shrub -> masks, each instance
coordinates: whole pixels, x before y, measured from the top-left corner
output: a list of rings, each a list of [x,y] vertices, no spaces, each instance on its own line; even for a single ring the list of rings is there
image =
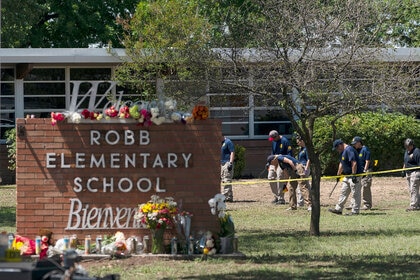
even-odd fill
[[[420,122],[413,117],[395,113],[368,112],[364,113],[344,116],[336,122],[337,131],[334,137],[331,123],[332,117],[326,117],[318,118],[315,125],[314,136],[314,141],[315,149],[320,155],[323,174],[330,175],[335,175],[338,167],[338,153],[332,150],[332,143],[334,139],[341,138],[345,143],[350,144],[353,137],[358,136],[362,137],[363,143],[370,149],[372,156],[372,160],[377,160],[379,164],[376,168],[379,170],[386,170],[403,168],[403,161],[404,147],[403,143],[406,138],[412,138],[417,146],[420,146]],[[385,174],[391,176],[396,174]]]
[[[14,128],[7,130],[5,134],[7,140],[6,141],[8,153],[9,162],[8,169],[12,171],[14,171],[16,168],[16,129]]]
[[[246,151],[245,147],[239,145],[235,145],[235,152],[234,167],[234,171],[233,178],[237,179],[241,178],[242,172],[245,167],[245,151]]]

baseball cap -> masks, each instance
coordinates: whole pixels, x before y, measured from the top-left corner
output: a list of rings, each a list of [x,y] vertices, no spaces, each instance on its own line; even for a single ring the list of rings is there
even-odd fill
[[[275,155],[271,155],[267,157],[267,163],[271,163],[271,162],[275,157]]]
[[[362,138],[358,136],[355,136],[352,141],[351,144],[352,145],[356,144],[358,142],[362,142]]]
[[[268,140],[271,141],[273,141],[278,135],[279,137],[279,133],[275,130],[273,130],[269,132],[269,136]]]
[[[332,148],[333,152],[340,144],[343,144],[343,141],[340,139],[336,139],[335,141],[334,139],[333,146],[333,150]]]

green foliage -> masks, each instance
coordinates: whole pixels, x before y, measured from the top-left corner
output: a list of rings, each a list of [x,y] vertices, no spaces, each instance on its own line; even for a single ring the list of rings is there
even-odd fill
[[[142,93],[146,99],[152,99],[154,94],[162,94],[156,90],[151,82],[158,79],[165,84],[165,95],[176,99],[179,105],[186,103],[194,103],[194,97],[202,97],[205,93],[205,76],[211,54],[209,46],[210,36],[210,27],[207,21],[197,12],[199,8],[195,1],[171,0],[173,1],[158,0],[140,2],[133,17],[124,24],[124,45],[130,60],[117,68],[116,77],[121,83],[128,87],[134,88]],[[195,81],[191,86],[186,81]]]
[[[115,47],[122,47],[121,40],[122,27],[119,23],[134,13],[135,8],[139,0],[127,0],[123,1],[111,0],[86,0],[82,1],[68,0],[64,1],[48,0],[14,1],[10,0],[2,1],[1,26],[2,30],[2,47],[12,48],[14,47],[23,48],[32,47],[37,48],[42,47],[46,48],[55,47],[68,48],[83,47],[87,48],[91,45],[104,46],[102,45],[110,44]]]
[[[219,217],[220,227],[219,237],[233,237],[235,233],[235,227],[234,223],[230,214],[225,214],[224,217]]]
[[[388,17],[379,30],[377,30],[377,35],[378,39],[388,43],[392,46],[407,47],[420,47],[420,23],[418,19],[420,14],[420,6],[417,0],[378,0],[379,5],[389,7]]]
[[[397,113],[383,113],[369,112],[367,113],[355,114],[344,116],[336,122],[337,131],[337,135],[333,135],[333,131],[331,125],[332,116],[323,117],[316,120],[313,140],[316,152],[320,155],[321,164],[323,173],[329,175],[335,175],[338,165],[338,156],[336,151],[332,151],[332,144],[333,140],[338,138],[342,139],[345,143],[349,144],[354,136],[359,136],[363,138],[363,143],[371,150],[372,160],[378,160],[377,171],[402,168],[404,150],[403,141],[407,138],[412,138],[417,146],[420,146],[420,122],[413,117],[404,115]],[[392,176],[394,174],[387,174]]]
[[[7,131],[6,132],[7,146],[8,152],[9,164],[8,169],[13,171],[14,170],[16,169],[16,129],[14,128]]]
[[[242,172],[245,167],[245,156],[246,148],[242,146],[238,145],[235,145],[235,150],[234,169],[233,179],[237,179],[241,178]]]

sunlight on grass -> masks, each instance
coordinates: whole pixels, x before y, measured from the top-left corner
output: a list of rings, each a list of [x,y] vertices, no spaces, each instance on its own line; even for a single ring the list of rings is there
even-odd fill
[[[123,280],[151,279],[202,279],[206,280],[253,279],[340,279],[348,280],[359,279],[377,279],[394,280],[419,279],[420,271],[420,212],[405,213],[408,197],[403,199],[395,199],[388,201],[378,201],[372,211],[363,211],[357,216],[334,215],[328,212],[328,206],[321,207],[320,230],[322,234],[318,237],[308,235],[311,213],[302,208],[297,211],[286,211],[287,205],[275,206],[268,202],[229,203],[229,212],[234,220],[239,240],[239,251],[246,255],[246,259],[210,258],[203,262],[199,256],[193,260],[162,260],[146,261],[147,258],[137,257],[94,264],[89,267],[89,276],[104,276],[108,274],[119,274]],[[1,207],[0,212],[0,230],[15,232],[15,207]]]

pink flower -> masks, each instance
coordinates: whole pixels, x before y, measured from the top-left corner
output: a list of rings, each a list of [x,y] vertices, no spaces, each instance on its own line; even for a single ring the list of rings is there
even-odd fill
[[[65,117],[62,113],[57,113],[51,112],[51,123],[54,127],[58,121],[62,121],[66,118]]]

